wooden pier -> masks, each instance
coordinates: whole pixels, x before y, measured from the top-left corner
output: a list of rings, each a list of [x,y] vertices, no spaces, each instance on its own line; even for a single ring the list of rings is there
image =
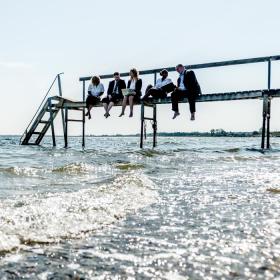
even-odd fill
[[[49,128],[51,128],[53,146],[56,146],[55,132],[54,127],[54,120],[57,116],[59,111],[61,111],[65,147],[68,147],[68,130],[69,122],[80,122],[82,125],[82,146],[85,147],[85,114],[86,82],[92,77],[83,77],[79,79],[83,83],[82,92],[82,101],[76,101],[62,97],[62,93],[60,73],[56,77],[36,113],[22,136],[20,140],[20,144],[25,145],[39,145],[46,134]],[[262,100],[263,113],[262,118],[262,126],[261,149],[270,148],[270,130],[271,108],[271,102],[273,98],[280,97],[280,89],[271,89],[271,62],[280,60],[280,56],[272,56],[266,57],[227,61],[193,65],[187,65],[186,69],[198,69],[234,65],[267,62],[268,72],[267,88],[265,89],[246,91],[203,94],[197,98],[196,102],[209,102],[226,101],[241,100],[258,99]],[[151,99],[147,101],[136,104],[141,106],[140,135],[140,148],[143,148],[144,142],[144,136],[145,120],[152,121],[153,135],[153,147],[156,147],[157,125],[157,109],[158,105],[171,103],[170,97],[163,99]],[[81,111],[81,119],[69,119],[69,110]],[[161,69],[140,71],[140,75],[153,74],[156,82],[157,76]],[[58,86],[58,96],[48,97],[50,90],[57,80]],[[153,107],[153,117],[145,117],[145,107]],[[112,74],[107,75],[100,75],[101,79],[112,79]],[[175,71],[174,67],[165,68],[170,72]],[[121,77],[129,76],[129,73],[121,73]],[[188,103],[187,99],[183,99],[180,103]],[[120,102],[114,106],[122,106]],[[101,103],[94,107],[102,107]]]

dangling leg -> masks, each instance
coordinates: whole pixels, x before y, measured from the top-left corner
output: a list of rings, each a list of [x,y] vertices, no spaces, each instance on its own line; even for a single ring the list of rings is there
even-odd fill
[[[107,112],[109,116],[109,112],[114,105],[114,102],[111,101],[108,106]]]
[[[134,96],[129,96],[129,98],[130,112],[129,117],[133,117],[133,104]]]
[[[192,121],[195,120],[195,114],[196,110],[195,97],[193,96],[188,96],[189,106],[191,115],[191,119]]]
[[[106,117],[108,112],[108,103],[104,103],[106,102],[102,103],[104,108],[105,112],[104,116]]]
[[[124,114],[127,102],[128,96],[125,96],[122,103],[122,110],[120,115],[118,116],[121,117],[124,115]]]
[[[87,111],[88,119],[91,119],[91,113],[90,112],[93,106],[94,105],[89,105],[88,108],[88,113]]]
[[[177,118],[176,117],[180,115],[178,106],[179,98],[179,92],[180,91],[176,90],[172,92],[171,97],[172,105],[172,109],[174,112],[173,119]]]

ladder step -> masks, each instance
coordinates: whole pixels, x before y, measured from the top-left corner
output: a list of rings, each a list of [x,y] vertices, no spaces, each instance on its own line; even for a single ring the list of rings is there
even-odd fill
[[[39,135],[43,133],[41,132],[34,132],[31,134],[34,134]]]
[[[45,124],[49,123],[49,121],[45,121],[42,120],[38,122],[41,123]]]
[[[83,122],[83,120],[72,119],[69,119],[65,121],[76,122]]]
[[[144,117],[144,120],[155,120],[152,118]]]
[[[54,114],[54,112],[58,112],[60,110],[58,109],[46,109],[46,112],[51,112],[51,110]]]
[[[69,110],[79,111],[83,111],[85,109],[79,108],[66,108]]]

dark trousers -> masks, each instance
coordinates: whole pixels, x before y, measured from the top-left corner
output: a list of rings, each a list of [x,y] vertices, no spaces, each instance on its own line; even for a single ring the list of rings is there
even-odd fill
[[[147,100],[149,96],[151,96],[155,99],[163,99],[167,97],[167,95],[163,90],[154,88],[152,86],[148,86],[146,90],[146,92],[143,98],[141,99],[146,100]]]
[[[196,108],[195,103],[196,96],[192,95],[191,96],[187,90],[174,89],[176,90],[173,93],[172,91],[171,97],[172,105],[172,109],[174,112],[178,112],[179,111],[178,106],[179,101],[182,101],[184,98],[188,98],[190,112],[192,113],[196,112]]]

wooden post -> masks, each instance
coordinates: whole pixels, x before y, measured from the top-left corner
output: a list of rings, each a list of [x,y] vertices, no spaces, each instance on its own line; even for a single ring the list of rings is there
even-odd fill
[[[263,118],[262,131],[262,135],[261,148],[264,149],[265,147],[265,139],[266,129],[266,125],[267,109],[267,108],[268,103],[267,98],[268,100],[267,95],[264,95],[263,98]]]
[[[68,108],[65,108],[65,138],[64,136],[65,144],[65,148],[69,147],[68,146]]]
[[[84,106],[82,112],[83,116],[82,129],[82,146],[84,149],[85,145],[85,110]],[[85,81],[83,81],[83,102],[85,102]]]
[[[157,77],[157,73],[155,71],[154,76],[154,85],[156,85]]]
[[[48,106],[50,114],[50,122],[51,124],[52,138],[53,145],[55,148],[56,144],[55,136],[54,125],[53,112],[51,98],[48,98]]]
[[[266,148],[269,149],[270,147],[270,123],[271,105],[271,98],[272,97],[268,96],[267,105],[267,128],[266,135],[267,139]],[[272,89],[271,88],[271,61],[269,58],[268,63],[268,90]]]
[[[141,125],[140,140],[140,148],[143,148],[143,144],[144,130],[144,109],[145,111],[144,103],[142,103],[141,106]]]
[[[155,103],[153,106],[153,148],[157,147],[156,146],[156,142],[157,128],[157,108]]]
[[[266,148],[269,149],[270,149],[270,120],[271,104],[271,97],[268,97],[267,106],[267,128],[266,135],[267,139]]]
[[[65,123],[65,119],[63,106],[62,105],[61,110],[62,124],[63,128],[64,140],[65,144],[67,141],[67,139]],[[60,75],[64,73],[61,73],[57,75],[58,83],[59,96],[62,97],[62,91],[61,80]]]

